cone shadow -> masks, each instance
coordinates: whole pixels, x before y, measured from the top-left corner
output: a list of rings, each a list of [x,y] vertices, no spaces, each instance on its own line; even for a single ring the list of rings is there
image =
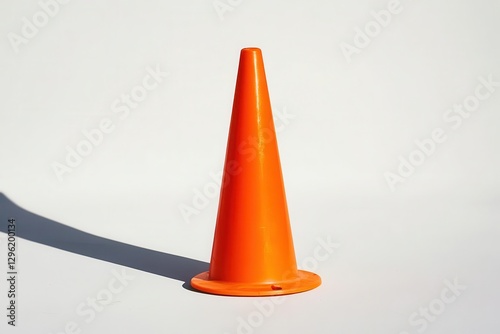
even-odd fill
[[[0,231],[7,234],[7,218],[15,218],[17,223],[16,235],[21,238],[69,252],[108,262],[151,273],[184,282],[183,287],[194,292],[190,285],[191,278],[200,272],[208,270],[209,264],[205,262],[172,254],[164,253],[116,241],[91,234],[65,225],[30,212],[18,206],[2,193],[0,193]]]

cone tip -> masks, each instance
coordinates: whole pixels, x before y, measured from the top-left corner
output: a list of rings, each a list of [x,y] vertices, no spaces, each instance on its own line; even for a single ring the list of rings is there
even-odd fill
[[[261,53],[261,49],[256,47],[246,47],[241,50],[241,53]]]

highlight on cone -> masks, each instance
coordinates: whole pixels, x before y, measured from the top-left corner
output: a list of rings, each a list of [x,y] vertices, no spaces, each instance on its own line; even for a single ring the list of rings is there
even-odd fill
[[[246,296],[281,295],[301,292],[315,288],[321,284],[321,278],[313,273],[297,269],[284,185],[266,78],[261,50],[257,48],[246,48],[241,51],[226,152],[223,180],[221,190],[209,271],[201,273],[192,278],[191,285],[196,289],[204,292],[223,295]]]

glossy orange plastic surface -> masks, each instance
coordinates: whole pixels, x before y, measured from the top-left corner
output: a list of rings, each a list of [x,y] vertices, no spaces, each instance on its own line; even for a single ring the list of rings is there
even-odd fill
[[[225,165],[210,266],[209,270],[194,277],[191,281],[191,285],[198,290],[215,294],[241,296],[278,295],[300,292],[312,289],[320,285],[322,281],[318,275],[297,269],[280,161],[261,50],[257,48],[245,48],[241,52],[228,140]]]

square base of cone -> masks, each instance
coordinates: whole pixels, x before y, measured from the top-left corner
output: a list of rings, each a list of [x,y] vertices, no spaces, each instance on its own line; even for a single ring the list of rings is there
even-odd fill
[[[191,283],[192,287],[203,292],[220,295],[235,296],[259,296],[282,295],[297,293],[302,292],[316,288],[321,284],[321,278],[317,275],[308,271],[298,270],[298,277],[294,279],[290,279],[282,282],[266,283],[258,283],[252,284],[237,282],[231,282],[212,280],[209,279],[209,272],[204,272],[199,274],[192,278]]]

